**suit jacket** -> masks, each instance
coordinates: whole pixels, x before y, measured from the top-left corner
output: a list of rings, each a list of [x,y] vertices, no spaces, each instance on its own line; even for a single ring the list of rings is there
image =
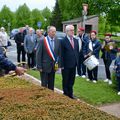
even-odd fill
[[[36,47],[37,43],[36,36],[37,35],[33,34],[33,40],[31,40],[30,34],[29,34],[25,36],[24,41],[24,48],[27,54],[28,53],[32,53]]]
[[[86,55],[90,52],[92,51],[89,49],[89,42],[90,40],[87,34],[83,33],[82,36],[78,35],[78,38],[79,36],[82,42],[82,46],[81,49],[80,54],[85,55]]]
[[[10,70],[15,70],[16,68],[16,66],[4,56],[1,46],[0,47],[0,70],[3,69],[7,72],[12,71]]]
[[[17,45],[17,48],[21,47],[21,43],[24,43],[24,39],[25,35],[24,34],[19,32],[19,34],[18,32],[15,36],[15,41]]]
[[[60,59],[61,61],[61,69],[62,67],[65,68],[70,68],[77,67],[75,66],[79,63],[78,62],[79,49],[78,40],[74,38],[73,37],[74,43],[74,50],[72,47],[68,38],[67,39],[67,35],[62,41],[61,39],[61,55]]]
[[[42,40],[40,40],[37,48],[36,55],[37,68],[40,69],[42,69],[43,73],[44,72],[50,73],[54,67],[55,63],[55,61],[53,61],[53,60],[49,55],[44,43],[44,39]],[[60,52],[60,44],[59,40],[55,39],[54,42],[54,52],[57,58],[59,58]]]

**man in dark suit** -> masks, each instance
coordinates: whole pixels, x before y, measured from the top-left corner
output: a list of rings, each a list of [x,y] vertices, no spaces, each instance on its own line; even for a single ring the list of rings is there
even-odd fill
[[[78,57],[79,51],[78,40],[73,37],[74,35],[74,26],[72,25],[67,25],[66,28],[66,36],[61,42],[61,55],[60,59],[61,61],[62,77],[63,80],[62,81],[63,90],[64,94],[65,95],[73,99],[74,98],[73,93],[73,87],[75,79],[76,67],[78,63]]]
[[[24,39],[25,35],[23,33],[23,28],[20,28],[19,31],[15,36],[15,41],[17,45],[17,62],[21,62],[20,57],[22,52],[22,62],[25,62],[26,61],[25,58],[26,53],[24,49]]]
[[[88,46],[89,44],[89,40],[90,40],[88,36],[85,32],[85,29],[83,28],[78,28],[78,36],[81,40],[82,43],[81,50],[79,54],[79,59],[78,70],[77,68],[78,72],[78,75],[83,77],[84,79],[86,76],[86,67],[83,63],[87,56],[90,51]]]
[[[37,68],[40,72],[41,80],[41,85],[44,87],[46,87],[52,90],[54,90],[54,83],[55,73],[56,69],[55,71],[55,66],[59,65],[58,64],[58,61],[59,57],[58,57],[60,52],[58,51],[60,51],[59,42],[55,37],[56,32],[56,28],[54,26],[50,26],[47,31],[48,33],[48,35],[42,40],[40,40],[37,48],[36,57]]]

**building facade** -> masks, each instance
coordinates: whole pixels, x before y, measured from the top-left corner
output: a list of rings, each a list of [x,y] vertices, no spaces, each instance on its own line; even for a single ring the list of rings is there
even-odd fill
[[[87,16],[87,17],[84,23],[85,27],[85,31],[86,33],[90,33],[91,30],[96,30],[98,33],[98,21],[99,19],[97,15],[93,15],[91,16]],[[79,18],[73,19],[68,21],[64,21],[62,22],[63,26],[63,32],[65,32],[65,29],[66,25],[70,24],[74,25],[75,29],[75,33],[77,34],[77,30],[79,27],[83,27],[83,18],[81,17]]]

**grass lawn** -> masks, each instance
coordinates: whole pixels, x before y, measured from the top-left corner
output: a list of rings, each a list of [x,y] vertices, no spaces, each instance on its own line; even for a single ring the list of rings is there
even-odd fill
[[[74,95],[81,99],[81,100],[85,100],[84,101],[94,105],[99,105],[97,106],[105,104],[112,103],[120,102],[120,96],[117,95],[117,92],[115,88],[114,89],[114,85],[109,85],[106,83],[105,83],[101,80],[97,82],[97,84],[91,82],[87,82],[85,79],[78,77],[77,76],[74,86]],[[61,89],[62,89],[62,79],[61,74],[56,74],[55,87]],[[28,71],[28,75],[29,74],[39,79],[39,73],[38,71],[34,71],[30,70],[32,71]]]

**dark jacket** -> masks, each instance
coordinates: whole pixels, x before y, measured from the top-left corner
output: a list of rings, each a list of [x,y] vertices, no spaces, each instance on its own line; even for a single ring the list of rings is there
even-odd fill
[[[79,34],[78,38],[79,36],[82,42],[82,48],[80,54],[84,55],[83,56],[87,55],[90,51],[89,46],[89,42],[90,40],[87,34],[84,33],[81,37]]]
[[[105,48],[105,46],[102,50],[101,48],[103,55],[102,53],[102,58],[108,60],[115,60],[116,59],[116,55],[118,51],[117,47],[116,47],[111,50],[107,51]],[[112,41],[111,41],[107,43],[106,41],[106,45],[110,43],[110,42],[114,42]]]
[[[43,73],[44,72],[50,73],[52,70],[55,64],[55,60],[54,62],[53,60],[49,55],[44,42],[44,38],[43,40],[40,40],[37,48],[36,55],[37,68],[40,69],[42,69]],[[56,38],[54,41],[55,48],[54,46],[54,53],[57,59],[58,58],[59,60],[60,50],[60,44],[58,40]]]
[[[120,56],[118,57],[117,57],[114,64],[116,67],[115,72],[116,70],[116,76],[119,77],[120,77]]]
[[[18,32],[15,36],[15,41],[17,45],[17,47],[21,47],[21,43],[24,43],[24,39],[25,35],[24,34],[19,32],[19,34]]]
[[[0,69],[3,69],[8,72],[12,70],[15,70],[16,68],[16,66],[10,61],[5,57],[2,51],[1,46],[0,48]]]
[[[74,42],[74,50],[72,47],[68,38],[67,39],[67,35],[62,41],[61,39],[61,55],[60,59],[61,61],[61,68],[71,68],[75,67],[78,63],[79,48],[78,41],[77,39],[73,38]]]
[[[100,44],[99,40],[95,39],[97,40],[92,41],[93,53],[91,54],[95,55],[96,58],[99,59],[99,54],[101,47],[101,42]]]

